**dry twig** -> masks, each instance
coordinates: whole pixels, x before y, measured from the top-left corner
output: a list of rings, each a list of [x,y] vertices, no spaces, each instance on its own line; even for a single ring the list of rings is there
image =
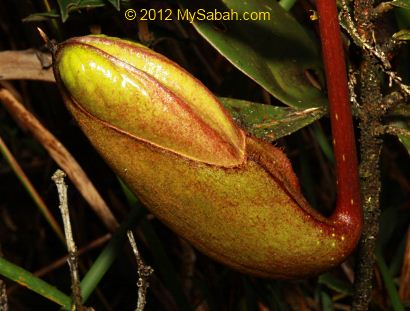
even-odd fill
[[[59,201],[59,209],[60,209],[63,221],[67,247],[68,253],[68,257],[67,261],[70,269],[71,279],[71,283],[72,293],[75,310],[79,311],[83,310],[81,294],[80,281],[78,269],[78,255],[76,246],[73,238],[70,219],[68,207],[67,188],[68,188],[64,181],[65,176],[66,176],[64,172],[60,170],[57,170],[52,177],[52,179],[55,183],[58,191]]]
[[[77,251],[78,256],[80,256],[84,254],[90,250],[97,248],[109,241],[112,237],[112,233],[108,233],[91,242],[87,245],[81,248]],[[58,259],[52,263],[34,272],[33,275],[40,277],[47,274],[56,269],[57,269],[63,265],[68,260],[68,256],[65,256]]]
[[[90,205],[94,211],[101,219],[110,231],[114,231],[118,227],[118,223],[107,205],[85,173],[78,163],[62,144],[38,121],[36,117],[29,112],[13,95],[10,91],[0,88],[0,100],[13,117],[16,119],[20,126],[30,131],[34,137],[40,142],[56,162],[67,174],[70,179],[85,199]]]
[[[385,52],[374,41],[374,45],[370,44],[367,40],[360,35],[354,22],[350,15],[347,0],[342,0],[342,10],[341,15],[346,23],[342,24],[344,28],[349,34],[355,43],[355,44],[375,57],[380,62],[384,72],[388,76],[390,81],[389,86],[393,80],[405,95],[410,95],[410,86],[406,85],[402,83],[402,78],[395,72],[391,70],[391,65]]]
[[[27,190],[28,193],[39,208],[50,225],[54,231],[61,241],[64,241],[64,235],[61,228],[56,220],[50,211],[42,198],[33,185],[30,180],[25,173],[18,162],[12,154],[0,135],[0,154],[3,154],[6,160],[9,164],[11,168],[19,179],[23,185]]]
[[[393,135],[402,135],[408,138],[410,138],[410,131],[406,129],[392,126],[385,126],[383,127],[382,128],[382,133],[387,133]]]
[[[4,282],[0,279],[0,311],[8,311],[8,301],[7,297],[6,286]]]
[[[4,51],[0,52],[0,80],[14,80],[18,79],[25,80],[36,80],[50,82],[55,82],[54,76],[50,66],[51,62],[51,55],[47,53],[42,53],[30,48],[29,50],[15,51]]]
[[[139,278],[137,283],[138,289],[138,300],[137,304],[136,311],[141,311],[144,309],[146,302],[146,291],[149,286],[148,277],[152,274],[154,270],[149,266],[145,265],[138,250],[133,233],[129,230],[127,233],[128,238],[133,251],[136,258]]]

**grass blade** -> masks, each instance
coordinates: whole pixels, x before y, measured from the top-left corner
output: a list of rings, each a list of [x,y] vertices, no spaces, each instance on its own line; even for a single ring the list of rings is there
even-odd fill
[[[37,206],[43,215],[58,237],[61,241],[65,242],[64,235],[60,226],[44,202],[42,198],[38,193],[26,175],[17,161],[14,157],[1,137],[0,138],[0,152],[4,157],[9,164],[11,168]]]
[[[34,138],[40,142],[54,160],[67,175],[84,198],[110,231],[113,231],[119,226],[110,209],[82,168],[59,140],[41,124],[37,118],[26,109],[22,103],[18,101],[16,97],[11,92],[4,88],[0,88],[0,101],[4,106],[17,121],[20,126],[24,126],[26,130],[30,131]]]
[[[134,208],[125,219],[126,219],[114,235],[112,239],[97,258],[81,282],[81,294],[83,298],[83,302],[85,302],[96,288],[100,281],[111,266],[115,260],[124,244],[126,237],[126,231],[145,215],[145,210],[140,208]]]
[[[376,261],[383,279],[384,283],[386,289],[391,302],[391,305],[394,311],[405,311],[404,307],[401,302],[395,284],[383,257],[379,249],[377,249],[376,252]]]
[[[26,270],[12,263],[1,257],[0,258],[0,274],[9,279],[14,281],[23,286],[56,303],[68,310],[71,306],[71,298],[53,286],[39,278],[35,276]]]

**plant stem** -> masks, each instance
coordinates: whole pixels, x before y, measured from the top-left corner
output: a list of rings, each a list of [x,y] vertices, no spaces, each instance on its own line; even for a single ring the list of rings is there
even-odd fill
[[[376,65],[376,61],[372,55],[366,55],[361,67],[361,90],[362,116],[359,124],[361,131],[360,145],[362,162],[360,169],[361,184],[364,201],[364,226],[361,240],[359,244],[358,263],[356,268],[355,289],[355,293],[353,303],[353,310],[367,310],[371,299],[373,272],[375,260],[374,254],[379,226],[378,222],[380,213],[379,202],[379,197],[381,185],[380,177],[379,162],[382,140],[374,135],[371,130],[380,127],[379,118],[380,114],[378,112],[382,98],[381,93],[381,86]]]
[[[148,277],[155,271],[151,267],[145,264],[141,256],[136,243],[135,238],[131,230],[128,230],[127,233],[128,238],[137,262],[138,275],[139,277],[137,284],[138,288],[138,297],[137,306],[135,311],[143,311],[146,304],[146,293],[149,286]]]
[[[376,238],[378,233],[379,227],[378,221],[380,212],[379,203],[379,197],[381,185],[380,179],[379,158],[381,149],[382,141],[372,130],[380,127],[380,118],[384,112],[381,106],[382,98],[380,77],[378,73],[378,61],[375,55],[364,49],[363,54],[363,60],[360,69],[360,89],[361,109],[359,126],[361,130],[360,146],[362,163],[360,169],[360,174],[362,190],[362,194],[364,199],[364,226],[361,240],[359,244],[358,260],[355,277],[353,305],[353,310],[367,310],[371,299],[373,275],[373,271],[375,262],[375,256]],[[372,23],[374,0],[355,0],[354,5],[354,13],[357,26],[357,30],[363,41],[372,42],[372,33],[374,29],[373,21]]]
[[[349,103],[349,98],[346,68],[343,49],[338,21],[336,4],[335,0],[317,0],[317,7],[319,18],[319,24],[323,58],[325,69],[329,102],[329,108],[336,164],[336,171],[338,198],[336,208],[331,218],[336,223],[342,223],[349,228],[350,239],[356,239],[360,235],[362,220],[362,213],[360,199],[360,190],[358,172],[358,166],[351,110]],[[351,226],[348,225],[345,219],[350,219]]]
[[[84,309],[81,302],[82,302],[80,285],[78,267],[78,253],[76,244],[75,244],[72,232],[71,222],[69,213],[67,192],[68,188],[64,180],[66,174],[62,171],[58,169],[53,175],[52,178],[56,185],[60,202],[59,207],[63,220],[65,234],[68,253],[68,259],[67,261],[69,266],[71,278],[71,285],[73,302],[75,307],[75,311],[83,311]]]
[[[369,133],[369,127],[368,122],[361,120],[360,127],[362,131],[362,135],[360,140],[362,161],[360,172],[362,184],[362,189],[364,201],[364,226],[361,239],[359,243],[358,262],[356,268],[355,276],[353,310],[367,310],[371,299],[373,275],[374,264],[375,262],[374,252],[376,245],[376,238],[378,233],[379,227],[378,221],[380,212],[379,207],[380,178],[379,165],[379,156],[381,148],[381,140],[374,137]]]

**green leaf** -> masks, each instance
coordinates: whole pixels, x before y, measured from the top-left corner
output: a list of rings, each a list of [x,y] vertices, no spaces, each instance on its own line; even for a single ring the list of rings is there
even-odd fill
[[[394,33],[392,37],[397,40],[405,41],[406,40],[410,40],[410,29],[404,29],[399,31],[395,33]]]
[[[410,155],[410,138],[403,135],[398,135],[398,138],[399,140],[404,146],[407,150]]]
[[[146,214],[145,210],[138,206],[132,209],[116,232],[111,240],[97,258],[84,277],[81,282],[81,294],[84,302],[86,301],[98,285],[101,280],[113,263],[123,248],[126,238],[126,232],[142,218]]]
[[[337,278],[333,276],[329,273],[325,273],[325,274],[320,275],[318,279],[318,283],[321,284],[325,285],[329,288],[339,293],[350,295],[352,295],[352,286],[348,283]]]
[[[120,0],[106,0],[113,5],[119,12],[120,9]]]
[[[396,18],[397,24],[399,29],[403,29],[408,28],[410,27],[410,10],[405,9],[401,8],[396,8],[393,10]]]
[[[404,146],[410,154],[410,105],[399,105],[392,110],[388,115],[386,119],[389,125],[395,128],[401,129],[404,133],[403,135],[399,134],[397,136],[399,140]]]
[[[224,106],[228,109],[236,123],[248,132],[253,135],[260,138],[271,141],[290,134],[321,118],[325,113],[324,109],[318,108],[311,108],[303,110],[286,107],[282,107],[260,104],[247,101],[228,98],[219,98]]]
[[[400,300],[396,286],[384,259],[379,248],[377,248],[376,251],[376,261],[380,271],[384,284],[391,302],[392,308],[395,311],[403,311],[405,310]]]
[[[39,294],[47,299],[52,301],[63,307],[68,310],[71,305],[71,298],[60,291],[55,287],[35,276],[26,270],[12,263],[1,257],[0,258],[0,274],[9,279]]]
[[[390,2],[391,5],[402,8],[410,10],[410,1],[408,0],[394,0]]]
[[[294,6],[297,1],[298,0],[280,0],[279,3],[280,6],[287,11],[290,11],[293,6]]]
[[[330,162],[333,163],[335,162],[334,155],[334,153],[331,145],[322,129],[316,124],[313,129],[313,133],[315,138],[319,145],[323,153]]]
[[[329,295],[326,293],[322,291],[320,297],[321,295],[322,309],[324,311],[334,311],[333,303]]]
[[[60,10],[61,17],[63,22],[65,22],[68,18],[68,16],[70,12],[86,8],[93,8],[105,6],[108,2],[112,4],[118,11],[119,9],[119,0],[57,0]]]
[[[302,109],[325,106],[327,102],[325,94],[319,90],[321,83],[317,81],[322,75],[321,62],[317,45],[299,23],[275,1],[265,0],[249,0],[245,1],[229,0],[221,0],[213,2],[211,7],[207,7],[209,1],[197,0],[179,0],[185,8],[189,9],[190,13],[196,12],[200,9],[210,12],[232,10],[238,13],[238,17],[242,18],[244,12],[267,12],[270,20],[245,21],[245,20],[216,21],[194,19],[193,24],[200,34],[235,66],[277,98],[289,106]]]
[[[133,206],[138,205],[140,204],[138,199],[135,195],[123,181],[117,175],[117,178],[120,184],[120,186],[126,198],[129,205],[129,206]]]
[[[46,21],[50,19],[60,18],[59,17],[61,16],[55,11],[51,11],[49,12],[37,13],[31,14],[28,16],[22,19],[23,22],[33,22]]]

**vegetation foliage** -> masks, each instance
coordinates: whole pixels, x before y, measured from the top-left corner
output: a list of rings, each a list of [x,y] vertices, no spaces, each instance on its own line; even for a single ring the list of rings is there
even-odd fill
[[[85,304],[99,310],[134,310],[136,305],[138,273],[130,247],[126,242],[126,229],[133,228],[144,261],[154,268],[148,291],[146,310],[348,310],[354,293],[352,284],[356,259],[355,253],[341,266],[320,276],[298,281],[265,280],[240,274],[210,260],[173,233],[150,214],[112,172],[92,148],[66,110],[54,83],[32,80],[2,80],[11,70],[2,62],[3,52],[31,49],[48,53],[35,27],[40,27],[52,38],[60,42],[71,37],[99,33],[140,42],[169,57],[189,71],[217,95],[239,125],[254,135],[273,142],[284,150],[291,160],[305,196],[322,214],[330,215],[335,199],[334,171],[325,82],[316,22],[310,18],[315,3],[307,0],[274,2],[270,0],[228,0],[211,2],[200,0],[173,1],[131,0],[3,0],[0,4],[0,88],[8,90],[54,135],[79,163],[120,223],[120,230],[114,230],[91,210],[77,183],[69,182],[69,205],[74,236],[79,252],[82,296]],[[0,293],[0,310],[7,297],[10,310],[56,310],[58,304],[68,310],[70,302],[70,272],[62,259],[67,253],[62,237],[57,195],[51,176],[61,164],[20,118],[0,104],[0,288],[7,288],[6,296]],[[408,99],[404,95],[404,100],[393,106],[381,121],[391,129],[392,135],[384,135],[379,169],[382,177],[380,231],[378,235],[371,310],[402,310],[410,304],[408,269],[410,262],[410,249],[406,249],[409,214],[410,181],[409,177],[410,127]],[[271,12],[271,20],[191,23],[177,20],[127,20],[124,16],[126,9],[170,9],[175,13],[179,9],[199,7]],[[405,0],[388,1],[389,11],[381,20],[376,37],[392,37],[403,43],[394,52],[393,70],[401,76],[403,85],[410,84],[409,50],[405,43],[410,37],[410,3]],[[361,49],[347,30],[344,34],[347,61],[353,73],[359,68]],[[385,91],[401,91],[397,84],[389,86],[389,77],[380,69],[379,78]],[[49,60],[39,57],[43,67],[49,68]],[[360,111],[353,100],[353,112],[357,118]],[[13,62],[23,65],[16,53]]]

